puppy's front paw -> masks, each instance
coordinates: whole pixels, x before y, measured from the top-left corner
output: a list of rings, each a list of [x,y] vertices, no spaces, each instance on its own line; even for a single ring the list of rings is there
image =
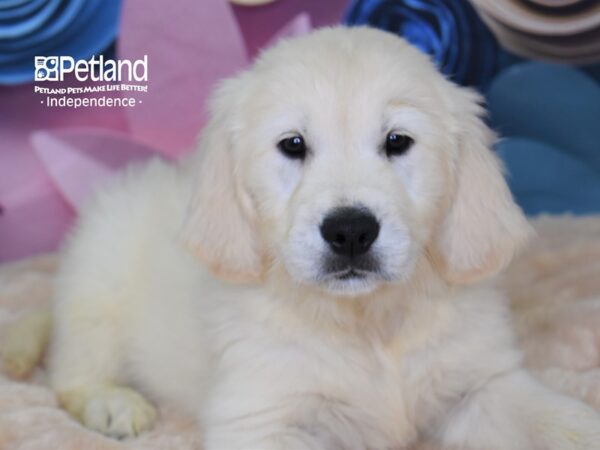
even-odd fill
[[[84,393],[70,393],[62,398],[65,408],[81,421],[86,427],[111,437],[119,439],[134,437],[152,427],[156,419],[156,412],[154,407],[136,391],[125,387],[111,386],[97,388]]]

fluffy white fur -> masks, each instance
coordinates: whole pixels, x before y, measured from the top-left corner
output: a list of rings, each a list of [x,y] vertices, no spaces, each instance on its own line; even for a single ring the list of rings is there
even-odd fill
[[[479,96],[445,81],[425,56],[396,37],[375,30],[335,28],[281,43],[263,55],[251,69],[224,83],[214,96],[211,121],[204,133],[198,153],[174,165],[158,160],[131,169],[100,191],[85,211],[65,251],[54,307],[55,326],[50,357],[51,381],[65,408],[91,428],[112,436],[132,436],[150,427],[155,417],[151,401],[175,404],[195,413],[203,426],[205,450],[302,449],[384,450],[408,448],[419,436],[444,449],[499,450],[588,450],[600,448],[600,416],[588,406],[546,389],[523,370],[503,298],[484,281],[505,267],[529,234],[529,226],[510,195],[490,146],[494,137],[480,119]],[[377,216],[382,230],[372,249],[382,269],[362,279],[338,280],[324,275],[321,262],[328,249],[318,230],[325,214],[334,207],[355,204],[366,206]],[[303,133],[311,151],[305,162],[284,158],[276,143],[289,133]],[[389,159],[380,149],[388,131],[408,133],[416,142],[407,154]]]

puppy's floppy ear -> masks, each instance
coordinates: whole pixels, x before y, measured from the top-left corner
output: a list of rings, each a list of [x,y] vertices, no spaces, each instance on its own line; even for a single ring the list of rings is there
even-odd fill
[[[240,91],[243,84],[242,77],[226,81],[217,91],[210,102],[211,118],[202,135],[198,152],[187,170],[192,170],[196,181],[182,230],[182,237],[186,246],[206,264],[219,277],[236,282],[254,281],[262,276],[263,264],[259,240],[256,230],[254,208],[240,178],[240,168],[236,164],[233,152],[233,140],[236,127]]]
[[[458,143],[458,156],[452,168],[455,177],[454,190],[448,206],[448,210],[441,224],[434,251],[434,258],[448,282],[459,284],[471,283],[492,275],[506,267],[516,253],[532,233],[532,229],[520,209],[515,203],[503,176],[501,164],[491,147],[495,139],[494,135],[480,118],[483,113],[479,96],[473,92],[453,87],[459,94],[459,99],[453,101],[456,112]]]

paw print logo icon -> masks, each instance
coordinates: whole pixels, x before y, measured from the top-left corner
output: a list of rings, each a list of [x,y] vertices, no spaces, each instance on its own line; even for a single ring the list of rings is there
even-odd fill
[[[35,81],[59,81],[59,58],[56,56],[35,56]]]

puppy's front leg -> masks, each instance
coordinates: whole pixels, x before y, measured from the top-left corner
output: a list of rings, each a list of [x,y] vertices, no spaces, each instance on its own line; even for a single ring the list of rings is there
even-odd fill
[[[238,391],[239,395],[235,398],[216,397],[205,413],[203,423],[205,440],[204,445],[205,450],[246,450],[251,449],[272,450],[364,450],[368,448],[385,449],[390,448],[386,434],[377,429],[377,425],[369,422],[374,418],[346,404],[311,392],[297,392],[279,396],[271,396],[267,391],[259,392],[255,390],[251,395]]]
[[[600,449],[600,415],[590,407],[576,400],[554,392],[542,385],[526,372],[522,370],[498,376],[469,394],[458,407],[451,411],[440,429],[435,432],[434,440],[440,443],[444,448],[478,450],[589,450]]]
[[[270,430],[262,430],[268,433],[263,437],[251,436],[258,430],[248,430],[244,432],[237,430],[225,428],[217,432],[213,430],[208,430],[203,449],[209,450],[248,450],[252,449],[261,450],[326,450],[330,448],[312,443],[310,439],[306,436],[302,436],[297,430],[290,430],[286,431],[284,426],[274,427]]]
[[[328,444],[325,440],[311,433],[310,429],[303,429],[303,425],[297,425],[280,417],[275,417],[272,411],[265,410],[256,412],[220,423],[211,423],[205,424],[204,437],[204,450],[246,450],[250,449],[271,450],[326,450],[338,448]]]
[[[205,429],[205,436],[204,449],[209,450],[247,450],[251,449],[270,450],[363,450],[367,448],[360,438],[351,443],[346,442],[348,436],[341,437],[333,435],[332,430],[327,429],[325,424],[315,424],[296,422],[294,418],[273,417],[273,411],[257,411],[249,416],[237,418],[226,423],[207,425]]]

